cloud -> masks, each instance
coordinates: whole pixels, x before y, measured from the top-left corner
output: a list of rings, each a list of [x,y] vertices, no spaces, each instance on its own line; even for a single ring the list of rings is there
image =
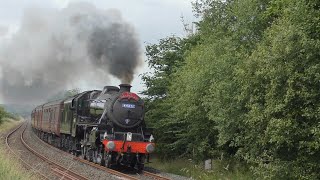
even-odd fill
[[[0,92],[5,102],[16,103],[24,103],[29,102],[36,103],[45,100],[49,96],[73,84],[77,84],[83,81],[90,82],[93,84],[105,84],[112,75],[125,83],[130,83],[136,70],[141,64],[141,54],[140,45],[135,30],[132,25],[127,22],[122,18],[121,13],[115,10],[102,10],[89,3],[71,3],[67,7],[62,9],[46,8],[28,8],[25,12],[20,27],[17,31],[0,51],[0,65],[2,69],[2,76],[0,79]]]
[[[8,27],[0,25],[0,37],[5,36],[7,35],[8,31]]]

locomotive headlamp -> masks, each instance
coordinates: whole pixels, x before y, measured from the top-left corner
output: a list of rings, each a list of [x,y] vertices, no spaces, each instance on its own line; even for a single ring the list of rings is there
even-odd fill
[[[149,153],[150,153],[154,152],[155,148],[153,144],[149,143],[146,147],[146,151]]]
[[[111,151],[115,149],[115,143],[113,141],[109,141],[107,144],[107,145],[108,150],[112,150]]]
[[[127,141],[132,141],[132,133],[130,132],[128,132],[126,138]]]

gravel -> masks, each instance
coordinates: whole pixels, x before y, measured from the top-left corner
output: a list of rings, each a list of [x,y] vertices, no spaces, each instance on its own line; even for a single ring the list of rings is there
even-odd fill
[[[145,167],[145,171],[147,171],[161,176],[164,177],[175,180],[189,180],[193,178],[190,178],[174,174],[162,172],[154,168],[149,167]]]
[[[24,164],[23,165],[28,171],[30,175],[38,178],[39,177],[39,173],[44,174],[47,178],[55,180],[55,179],[59,179],[50,169],[50,165],[45,162],[41,159],[36,156],[27,149],[22,143],[20,139],[21,132],[23,131],[23,127],[22,127],[9,137],[8,142],[9,140],[9,145],[14,152],[16,154],[25,162],[31,166],[33,167],[31,168]],[[3,141],[1,141],[4,145],[5,143],[5,137],[7,135],[2,136]],[[8,153],[10,153],[9,151],[8,149]]]
[[[29,123],[24,135],[25,140],[28,145],[39,153],[53,161],[65,167],[67,167],[71,170],[80,174],[85,177],[89,179],[102,180],[106,179],[111,180],[115,179],[118,180],[123,178],[116,176],[83,163],[73,159],[75,157],[68,153],[61,150],[48,145],[38,138],[33,132]],[[20,157],[29,164],[33,164],[33,169],[31,170],[31,174],[37,174],[36,172],[38,171],[46,175],[50,179],[60,179],[52,173],[49,165],[39,158],[31,153],[29,150],[24,147],[20,140],[20,135],[23,128],[21,128],[10,137],[9,141],[12,147],[16,153],[20,154]],[[152,168],[146,167],[145,170],[159,175],[165,177],[176,180],[186,180],[190,178],[168,173],[164,173]],[[153,178],[133,173],[126,173],[132,176],[142,180],[148,180]],[[5,136],[4,134],[0,134],[0,138],[4,139]],[[0,141],[4,144],[4,140]]]
[[[106,172],[82,163],[73,159],[74,157],[73,155],[69,154],[58,149],[53,147],[49,146],[43,142],[35,135],[31,129],[29,126],[25,133],[25,139],[30,147],[36,149],[39,153],[62,166],[67,167],[71,170],[78,173],[83,176],[88,178],[89,179],[94,179],[99,180],[108,179],[112,180],[113,179],[119,179],[119,177],[113,175]]]

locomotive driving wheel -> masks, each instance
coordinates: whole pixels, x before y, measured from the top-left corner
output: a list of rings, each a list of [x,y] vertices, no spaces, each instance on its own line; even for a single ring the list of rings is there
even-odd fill
[[[87,147],[86,155],[86,159],[91,162],[93,162],[93,150],[92,150],[88,148]]]
[[[137,156],[137,162],[136,166],[138,171],[139,172],[143,171],[144,167],[145,156],[144,155],[141,155]]]
[[[143,163],[138,163],[137,166],[138,173],[139,172],[143,171],[144,167],[144,164]]]
[[[93,161],[93,152],[89,147],[85,146],[81,147],[81,155],[82,159],[87,160],[91,162]]]
[[[111,154],[107,153],[106,153],[104,158],[103,165],[108,168],[111,168],[112,156]]]
[[[82,145],[81,146],[81,158],[85,160],[86,160],[86,147]]]

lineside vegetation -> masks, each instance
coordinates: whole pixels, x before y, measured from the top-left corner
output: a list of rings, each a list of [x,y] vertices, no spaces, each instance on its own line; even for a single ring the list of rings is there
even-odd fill
[[[22,180],[26,179],[27,180],[36,179],[38,178],[32,176],[30,173],[25,171],[21,165],[21,162],[13,157],[13,155],[9,154],[8,155],[9,151],[4,145],[1,145],[0,150],[0,179],[8,179],[17,180],[21,179]],[[0,108],[0,133],[4,135],[11,129],[19,125],[22,122],[19,119],[7,112],[1,107]],[[5,142],[0,142],[3,143]]]
[[[0,106],[0,126],[3,122],[4,120],[4,118],[8,116],[8,114],[4,109],[4,108]]]
[[[159,155],[163,159],[189,158],[199,162],[210,158],[217,159],[223,154],[229,158],[245,165],[256,178],[279,179],[320,179],[320,93],[319,89],[320,85],[320,2],[314,0],[199,0],[193,3],[195,14],[201,20],[196,23],[197,31],[184,38],[174,37],[167,37],[154,44],[147,46],[146,50],[148,58],[149,67],[153,69],[154,73],[142,75],[148,90],[143,92],[147,97],[147,106],[146,121],[155,127]]]
[[[30,174],[32,173],[25,171],[21,165],[21,162],[15,159],[11,156],[8,156],[7,152],[9,151],[4,148],[5,147],[0,147],[0,179],[15,180],[27,180],[38,179],[33,175]]]

